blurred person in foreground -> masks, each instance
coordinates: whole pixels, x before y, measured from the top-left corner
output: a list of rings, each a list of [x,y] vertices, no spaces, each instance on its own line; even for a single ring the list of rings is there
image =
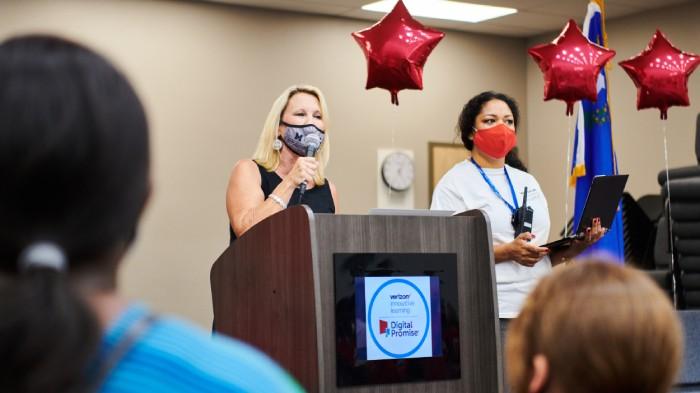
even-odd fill
[[[127,301],[117,290],[117,278],[122,259],[132,243],[151,188],[148,128],[144,108],[126,78],[101,56],[77,44],[51,36],[21,36],[0,43],[0,253],[0,351],[3,365],[0,369],[0,392],[300,392],[298,384],[265,355],[242,343],[223,337],[212,337],[188,323],[153,313],[144,305]]]
[[[682,336],[681,325],[668,297],[641,271],[600,261],[584,261],[563,267],[544,277],[528,297],[520,314],[509,326],[506,344],[507,372],[512,392],[517,393],[668,393],[679,370],[682,354]]]

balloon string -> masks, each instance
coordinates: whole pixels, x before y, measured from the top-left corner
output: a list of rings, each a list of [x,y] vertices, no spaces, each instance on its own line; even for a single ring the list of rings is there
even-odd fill
[[[671,211],[670,179],[669,174],[668,152],[667,141],[667,125],[665,119],[662,118],[661,125],[664,141],[664,154],[665,162],[666,184],[668,210],[669,240],[671,256],[672,288],[674,306],[678,306],[677,286],[676,275],[676,268],[674,252],[673,222]]]
[[[394,151],[396,147],[395,146],[395,139],[396,129],[398,118],[398,105],[392,105],[392,113],[391,136],[391,151]],[[393,189],[392,191],[392,187],[389,187],[389,199],[391,200]]]
[[[392,151],[395,147],[395,141],[396,127],[396,123],[398,119],[398,106],[394,106],[392,110],[393,110],[392,128],[391,137],[391,143]]]
[[[567,116],[569,120],[567,146],[566,164],[565,171],[565,182],[564,219],[564,237],[568,237],[568,220],[569,198],[569,181],[571,162],[571,147],[572,131],[574,122],[574,118],[573,114],[568,114]]]

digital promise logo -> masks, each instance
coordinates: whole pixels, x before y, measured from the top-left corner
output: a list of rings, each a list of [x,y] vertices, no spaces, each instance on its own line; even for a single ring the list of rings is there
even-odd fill
[[[428,333],[430,321],[430,314],[427,302],[421,290],[413,283],[404,279],[392,279],[382,284],[375,292],[370,302],[368,310],[368,320],[371,320],[372,311],[376,298],[384,289],[390,285],[402,284],[410,286],[419,295],[424,307],[426,323],[424,327],[422,336],[417,344],[405,353],[394,353],[384,348],[377,339],[372,323],[368,324],[370,336],[373,342],[381,352],[390,357],[397,358],[405,358],[410,356],[420,349],[424,342]],[[418,336],[419,331],[413,329],[413,323],[404,321],[397,322],[393,320],[391,323],[382,319],[378,319],[378,328],[379,334],[384,336],[385,338],[396,337]]]
[[[389,328],[388,330],[388,325],[387,321],[379,319],[379,330],[380,334],[385,335],[387,338],[390,334],[391,330]]]

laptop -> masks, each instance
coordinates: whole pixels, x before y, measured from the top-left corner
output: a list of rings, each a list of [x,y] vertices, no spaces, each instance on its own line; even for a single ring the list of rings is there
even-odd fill
[[[606,176],[595,176],[591,184],[580,220],[576,229],[572,234],[564,238],[543,245],[541,246],[553,249],[568,247],[575,239],[584,239],[586,227],[590,227],[594,218],[599,217],[601,221],[601,227],[610,228],[614,219],[621,198],[629,175],[608,175]]]

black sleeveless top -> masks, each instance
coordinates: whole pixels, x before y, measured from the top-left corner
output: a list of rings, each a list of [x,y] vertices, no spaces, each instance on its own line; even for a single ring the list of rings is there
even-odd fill
[[[301,204],[307,205],[314,213],[335,213],[335,207],[328,180],[326,180],[322,186],[317,186],[306,191],[303,196],[301,203],[299,203],[299,188],[295,189],[288,203],[288,207]],[[263,167],[256,163],[260,172],[261,180],[261,188],[264,194],[266,200],[271,192],[281,183],[282,179],[275,171],[269,172]],[[237,238],[229,223],[230,241],[231,245]]]

